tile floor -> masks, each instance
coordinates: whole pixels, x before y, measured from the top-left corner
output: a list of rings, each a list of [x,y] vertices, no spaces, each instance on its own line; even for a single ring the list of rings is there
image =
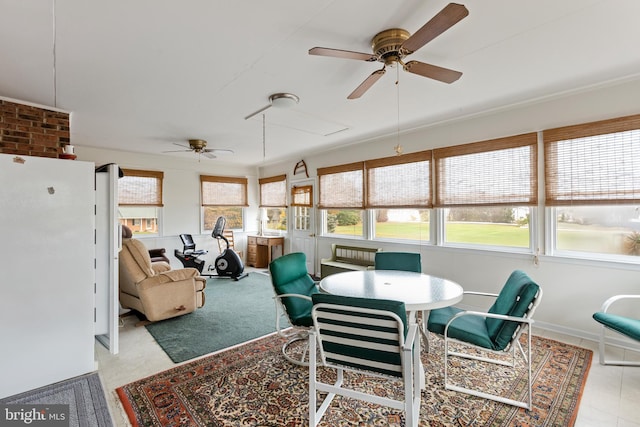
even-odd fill
[[[597,360],[597,343],[592,341],[534,328],[534,334],[594,350],[594,359],[588,376],[575,427],[640,427],[640,367],[601,366]],[[136,316],[123,317],[123,322],[120,332],[120,354],[111,356],[100,344],[96,343],[96,354],[99,371],[108,399],[115,425],[119,427],[129,426],[128,420],[120,408],[115,392],[115,388],[136,380],[176,366],[158,345],[144,327],[135,327]],[[640,360],[640,354],[626,350],[610,348],[614,357]]]

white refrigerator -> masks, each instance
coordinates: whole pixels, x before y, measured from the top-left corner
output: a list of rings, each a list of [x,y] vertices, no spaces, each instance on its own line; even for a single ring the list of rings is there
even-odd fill
[[[9,396],[90,372],[95,369],[94,354],[94,310],[95,254],[94,231],[95,217],[94,164],[89,162],[0,154],[0,398]]]
[[[95,240],[96,246],[96,282],[95,305],[95,335],[97,340],[113,354],[117,354],[119,350],[118,335],[119,312],[118,279],[118,259],[121,246],[121,229],[118,217],[118,181],[120,174],[120,170],[117,164],[107,164],[96,168],[95,176],[96,226]]]

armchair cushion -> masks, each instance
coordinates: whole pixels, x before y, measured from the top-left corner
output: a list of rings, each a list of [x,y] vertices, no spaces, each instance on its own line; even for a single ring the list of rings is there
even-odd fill
[[[509,277],[494,303],[488,311],[489,313],[506,315],[510,316],[521,317],[528,311],[529,306],[534,300],[539,290],[539,286],[529,278],[527,274],[519,270],[515,270]],[[518,323],[494,318],[487,318],[486,321],[488,333],[492,341],[497,345],[498,349],[503,349],[509,344],[513,335],[518,327]]]
[[[377,252],[375,255],[375,270],[397,270],[421,273],[422,272],[421,263],[421,257],[420,253],[404,252]]]
[[[470,314],[458,318],[452,321],[447,332],[448,337],[471,343],[484,348],[495,350],[503,350],[509,345],[515,332],[520,325],[518,322]],[[521,317],[525,315],[538,294],[539,286],[529,278],[527,274],[517,269],[509,277],[488,313],[508,316]],[[435,333],[444,335],[446,325],[455,315],[464,310],[454,307],[447,307],[431,311],[428,322],[428,329]]]
[[[291,253],[272,261],[269,267],[274,288],[277,295],[292,294],[297,294],[310,297],[315,293],[319,292],[316,285],[307,272],[306,267],[306,258],[303,253]],[[290,320],[294,325],[303,326],[311,326],[312,322],[311,315],[312,306],[311,302],[303,298],[291,297],[285,297],[282,300]]]
[[[640,320],[604,312],[597,312],[593,314],[593,318],[600,323],[620,333],[636,340],[640,340]]]
[[[447,333],[449,337],[474,344],[484,348],[493,349],[494,345],[488,333],[484,316],[467,315],[459,318],[452,322],[448,329]],[[444,335],[446,325],[452,317],[465,310],[454,307],[446,307],[444,308],[431,311],[428,321],[428,329],[433,332],[440,335]]]

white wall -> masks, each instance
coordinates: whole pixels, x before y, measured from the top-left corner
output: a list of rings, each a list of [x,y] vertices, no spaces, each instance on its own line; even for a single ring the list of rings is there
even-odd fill
[[[640,266],[615,263],[593,262],[545,256],[540,256],[538,265],[534,265],[532,255],[517,254],[426,246],[396,245],[355,240],[349,243],[372,247],[381,247],[385,250],[409,250],[422,252],[423,271],[458,281],[466,289],[495,292],[500,289],[510,272],[516,269],[524,270],[543,287],[544,294],[542,302],[535,317],[541,326],[587,337],[594,338],[598,330],[591,316],[609,295],[640,292]],[[399,142],[407,153],[444,146],[461,144],[580,123],[640,113],[640,79],[636,78],[591,88],[578,93],[564,94],[461,119],[401,133],[398,141],[397,135],[389,135],[321,153],[314,153],[304,158],[311,176],[316,176],[316,168],[394,155],[393,147]],[[293,166],[300,158],[262,167],[259,176],[271,176],[287,172],[291,180]],[[335,240],[319,237],[317,259],[330,256],[330,243]],[[471,305],[479,305],[478,301],[471,301]]]

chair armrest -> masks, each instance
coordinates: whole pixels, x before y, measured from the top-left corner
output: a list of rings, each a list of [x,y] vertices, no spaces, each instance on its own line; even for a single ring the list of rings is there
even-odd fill
[[[157,262],[152,262],[151,267],[154,271],[157,275],[158,274],[171,270],[171,266],[167,263],[163,261],[155,261]]]
[[[463,295],[472,295],[481,296],[498,297],[498,294],[494,293],[490,293],[474,291],[463,291]]]
[[[639,299],[640,295],[617,295],[611,297],[604,302],[602,306],[600,311],[604,312],[608,312],[607,311],[612,304],[617,301],[625,299]]]
[[[409,326],[409,327],[407,335],[404,344],[402,348],[402,351],[411,352],[413,349],[416,338],[418,331],[418,325],[414,323]]]
[[[493,318],[505,320],[512,321],[520,323],[526,323],[530,325],[534,323],[534,320],[531,318],[522,317],[505,315],[498,314],[485,312],[471,311],[464,311],[458,313],[451,318],[447,324],[445,328],[445,337],[447,332],[449,325],[455,320],[460,317],[468,315],[472,315],[479,316],[487,318]]]
[[[312,298],[308,296],[299,294],[284,294],[280,295],[275,295],[273,298],[277,300],[281,300],[282,298],[291,297],[295,297],[303,299],[310,301],[312,301]]]
[[[150,249],[148,250],[150,257],[159,257],[164,255],[166,251],[165,252],[165,248],[156,248],[154,249]]]
[[[184,280],[189,279],[200,276],[200,273],[194,268],[181,268],[177,270],[171,270],[163,272],[158,275],[159,277],[163,277],[166,279],[163,281],[178,282]]]

